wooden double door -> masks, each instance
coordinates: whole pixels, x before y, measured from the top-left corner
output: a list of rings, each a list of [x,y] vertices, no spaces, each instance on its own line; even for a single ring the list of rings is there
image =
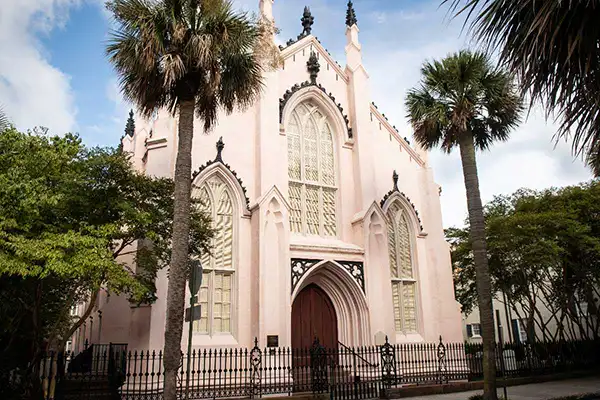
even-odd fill
[[[338,342],[338,325],[336,312],[332,302],[328,295],[318,286],[314,284],[310,284],[303,289],[296,297],[292,306],[292,319],[291,324],[292,332],[292,347],[295,349],[306,349],[312,346],[315,338],[319,339],[320,344],[329,349],[337,348]]]

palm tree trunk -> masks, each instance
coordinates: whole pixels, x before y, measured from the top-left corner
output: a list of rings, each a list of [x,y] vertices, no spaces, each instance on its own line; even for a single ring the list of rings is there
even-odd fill
[[[483,210],[479,187],[474,141],[471,133],[463,133],[459,142],[467,200],[470,227],[470,231],[476,275],[476,283],[483,343],[484,400],[497,400],[496,384],[495,339],[491,283],[491,279],[488,265],[486,245],[485,226]]]
[[[172,238],[172,253],[169,274],[166,317],[164,356],[165,375],[164,400],[176,400],[177,384],[177,375],[181,360],[181,344],[185,298],[185,285],[186,281],[189,245],[191,189],[191,157],[193,133],[194,101],[181,101],[179,109],[178,142],[178,149],[175,168],[174,183],[174,208]]]

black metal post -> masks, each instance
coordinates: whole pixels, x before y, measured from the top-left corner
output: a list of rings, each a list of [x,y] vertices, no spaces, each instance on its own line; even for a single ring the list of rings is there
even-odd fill
[[[193,323],[194,320],[193,315],[193,310],[195,302],[195,295],[192,291],[193,283],[196,277],[195,276],[196,268],[192,267],[191,275],[190,280],[190,314],[188,334],[187,364],[186,375],[186,394],[185,398],[189,400],[189,389],[190,375],[191,355],[192,345]]]
[[[93,316],[90,316],[90,330],[89,339],[92,344],[93,342]]]
[[[101,343],[101,339],[102,321],[102,311],[98,311],[98,318],[99,322],[98,323],[98,343]]]
[[[194,306],[196,302],[196,294],[200,288],[202,280],[202,266],[200,260],[194,259],[196,260],[190,260],[189,265],[191,269],[191,274],[189,282],[190,298],[190,306],[188,338],[186,381],[186,394],[185,398],[189,400],[189,390],[192,349],[192,341],[194,316]]]
[[[499,346],[501,370],[503,379],[503,386],[504,400],[508,400],[507,391],[506,380],[505,365],[504,361],[503,344],[503,334],[502,323],[500,317],[500,311],[496,309],[496,317],[498,329]]]
[[[513,334],[512,336],[511,327],[510,316],[509,311],[509,307],[507,298],[506,294],[504,290],[502,290],[505,312],[505,316],[507,324],[509,342],[514,344]]]

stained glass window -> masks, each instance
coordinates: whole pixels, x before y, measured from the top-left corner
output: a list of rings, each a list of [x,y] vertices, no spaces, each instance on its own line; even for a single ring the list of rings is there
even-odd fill
[[[411,237],[409,226],[408,218],[404,210],[396,202],[388,209],[388,238],[391,282],[392,286],[392,300],[394,311],[395,331],[405,333],[417,331],[416,279],[414,279]]]
[[[201,208],[211,217],[212,227],[215,231],[211,245],[213,254],[203,254],[201,258],[203,269],[203,281],[198,293],[198,303],[201,307],[201,318],[193,323],[193,331],[209,335],[214,335],[224,333],[231,333],[233,313],[232,296],[235,268],[233,256],[233,235],[234,231],[233,216],[233,201],[227,185],[219,177],[213,177],[199,188],[194,188],[193,195],[201,200]]]
[[[332,130],[327,118],[319,111],[318,107],[310,102],[304,102],[297,106],[292,113],[287,127],[288,147],[288,162],[289,196],[291,208],[290,217],[291,232],[313,235],[330,236],[337,236],[337,224],[336,213],[337,193]]]

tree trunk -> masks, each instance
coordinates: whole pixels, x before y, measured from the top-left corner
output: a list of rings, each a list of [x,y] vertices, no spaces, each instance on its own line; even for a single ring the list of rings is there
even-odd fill
[[[164,345],[164,363],[165,371],[164,400],[176,400],[177,384],[177,375],[181,360],[181,345],[185,299],[185,286],[186,282],[189,245],[190,217],[191,189],[191,157],[193,133],[194,101],[181,101],[179,111],[178,140],[178,148],[175,168],[174,185],[174,208],[172,238],[172,253],[169,274]]]
[[[488,400],[497,400],[496,384],[495,339],[491,281],[487,256],[484,215],[479,187],[474,141],[471,133],[466,132],[461,136],[459,144],[466,192],[470,227],[470,238],[472,243],[480,317],[483,345],[484,398]]]

